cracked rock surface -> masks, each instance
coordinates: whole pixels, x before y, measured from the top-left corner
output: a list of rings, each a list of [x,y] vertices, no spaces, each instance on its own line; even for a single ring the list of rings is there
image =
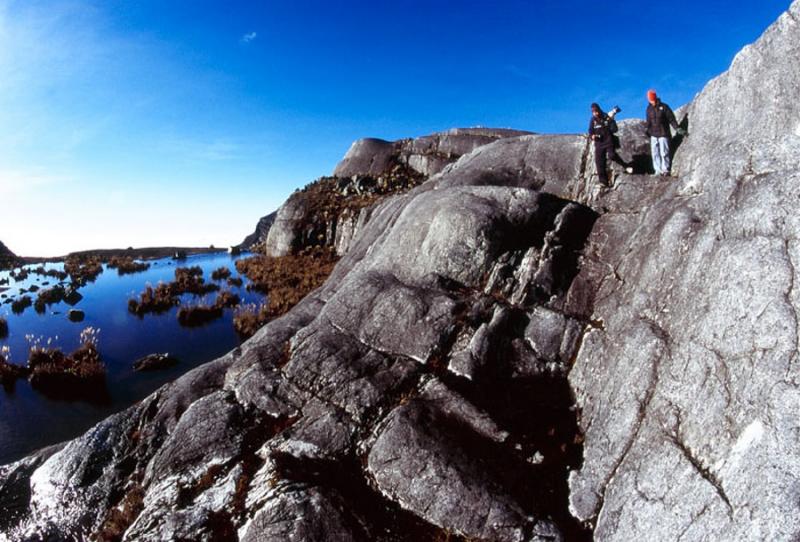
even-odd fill
[[[676,153],[675,170],[679,178],[668,187],[650,191],[634,210],[606,213],[594,225],[585,264],[572,290],[594,298],[592,319],[599,324],[585,335],[577,362],[569,377],[582,410],[581,427],[585,431],[584,466],[570,477],[571,509],[578,518],[594,523],[597,540],[630,540],[645,537],[658,540],[793,540],[800,534],[797,493],[799,469],[797,415],[799,405],[797,293],[795,289],[800,188],[796,158],[800,149],[800,108],[790,96],[800,83],[800,67],[788,60],[800,54],[800,3],[796,2],[758,41],[738,54],[729,71],[710,82],[686,110],[690,135]]]
[[[675,152],[675,179],[616,173],[612,190],[601,190],[593,179],[591,147],[582,136],[519,135],[494,139],[469,149],[417,187],[374,205],[325,285],[228,355],[190,372],[124,412],[103,421],[81,437],[0,468],[0,539],[223,540],[793,540],[800,535],[798,506],[800,386],[796,279],[800,228],[795,207],[800,198],[800,109],[793,97],[800,82],[800,0],[759,39],[735,58],[730,70],[711,82],[679,115],[691,133]],[[339,168],[364,173],[389,152],[384,142],[368,141],[355,145]],[[622,156],[640,167],[647,145],[640,120],[621,123]]]

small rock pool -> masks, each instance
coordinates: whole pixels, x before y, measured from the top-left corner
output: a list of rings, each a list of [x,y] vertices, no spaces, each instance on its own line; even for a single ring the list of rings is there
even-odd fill
[[[31,306],[18,315],[12,311],[10,300],[21,298],[20,289],[29,290],[32,285],[47,289],[59,283],[58,278],[30,273],[25,280],[18,281],[10,277],[10,271],[0,271],[0,316],[8,321],[8,336],[0,339],[0,348],[5,346],[10,352],[10,362],[25,366],[30,342],[38,339],[40,344],[60,347],[66,354],[78,348],[80,332],[88,327],[99,329],[98,349],[105,364],[109,399],[92,402],[51,399],[33,389],[25,379],[19,379],[11,392],[0,387],[0,465],[14,461],[39,448],[77,437],[97,422],[145,397],[163,384],[173,380],[191,369],[225,354],[241,342],[233,326],[233,309],[225,308],[222,317],[199,327],[183,327],[177,320],[178,306],[160,314],[147,314],[140,318],[128,311],[128,300],[139,295],[146,285],[173,281],[176,267],[200,266],[205,282],[213,282],[239,295],[242,304],[261,303],[264,295],[246,289],[247,279],[240,288],[225,281],[212,281],[212,272],[221,267],[229,267],[232,277],[240,276],[235,267],[235,260],[248,255],[232,256],[225,253],[191,255],[181,261],[168,258],[147,261],[152,265],[146,271],[123,275],[106,266],[98,277],[78,290],[83,297],[73,306],[64,301],[48,306],[41,315]],[[133,361],[149,354],[165,352],[179,358],[179,363],[167,368],[150,372],[134,372]],[[73,322],[68,319],[68,311],[74,308],[85,312],[83,322]],[[197,303],[204,297],[184,293],[180,301]],[[63,270],[63,263],[44,264],[45,269]],[[213,293],[205,296],[207,301],[214,302]],[[30,271],[40,266],[36,264],[24,267]],[[35,302],[37,293],[27,293]]]

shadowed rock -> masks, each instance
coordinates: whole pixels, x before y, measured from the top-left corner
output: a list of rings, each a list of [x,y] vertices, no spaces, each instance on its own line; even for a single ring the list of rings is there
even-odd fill
[[[159,370],[173,366],[178,363],[178,359],[168,353],[153,353],[138,359],[133,364],[133,369],[136,371],[144,371]]]

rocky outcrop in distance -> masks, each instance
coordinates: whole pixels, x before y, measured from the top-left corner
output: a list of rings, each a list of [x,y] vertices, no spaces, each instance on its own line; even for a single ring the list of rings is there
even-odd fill
[[[412,139],[405,139],[393,142],[370,138],[355,141],[335,170],[332,177],[324,177],[294,193],[280,209],[266,238],[265,251],[268,256],[284,256],[314,246],[332,246],[338,255],[348,252],[353,240],[370,218],[372,209],[382,199],[417,186],[462,156],[481,146],[503,138],[519,136],[530,132],[505,129],[469,128],[457,129]]]
[[[274,222],[278,211],[275,211],[261,218],[257,224],[254,232],[246,237],[237,247],[241,250],[258,250],[259,247],[265,243],[268,233]]]
[[[590,144],[581,136],[526,135],[501,139],[475,149],[413,189],[378,203],[325,284],[233,352],[191,372],[72,441],[0,468],[0,528],[11,540],[92,536],[108,539],[359,540],[795,540],[799,534],[797,413],[800,407],[796,270],[799,225],[794,207],[800,196],[796,158],[800,149],[800,107],[791,97],[800,84],[800,0],[681,111],[690,135],[675,152],[675,179],[617,173],[612,190],[601,190],[593,178]],[[622,124],[623,157],[630,159],[647,147],[640,120]]]

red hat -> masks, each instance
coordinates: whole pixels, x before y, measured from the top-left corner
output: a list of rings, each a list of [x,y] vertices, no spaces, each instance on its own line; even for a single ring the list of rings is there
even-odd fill
[[[655,90],[651,89],[647,91],[647,97],[649,101],[653,101],[656,99],[657,95]]]

